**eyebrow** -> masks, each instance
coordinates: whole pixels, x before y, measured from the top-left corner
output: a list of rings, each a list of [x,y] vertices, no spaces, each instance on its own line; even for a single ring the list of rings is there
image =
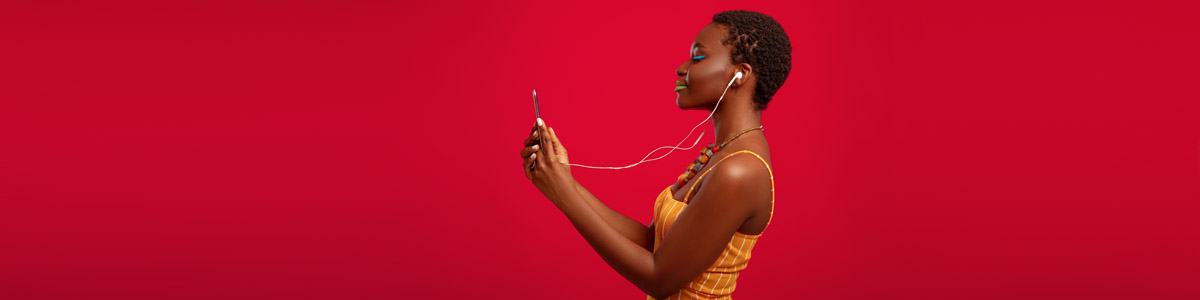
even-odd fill
[[[696,41],[692,47],[693,48],[705,48],[701,43],[697,42]]]

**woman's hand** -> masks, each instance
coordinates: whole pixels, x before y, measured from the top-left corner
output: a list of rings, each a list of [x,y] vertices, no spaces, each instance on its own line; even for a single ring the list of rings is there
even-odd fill
[[[523,159],[523,167],[526,177],[532,181],[542,194],[557,204],[561,200],[560,191],[573,191],[575,183],[568,164],[567,151],[557,137],[553,129],[548,127],[539,119],[539,125],[534,127],[531,133],[523,143],[524,147],[520,154]]]

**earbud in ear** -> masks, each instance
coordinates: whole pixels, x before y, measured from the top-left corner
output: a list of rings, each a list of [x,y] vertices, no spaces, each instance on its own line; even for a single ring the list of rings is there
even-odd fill
[[[738,71],[733,78],[733,80],[735,80],[742,77],[743,75],[744,74],[740,71]]]

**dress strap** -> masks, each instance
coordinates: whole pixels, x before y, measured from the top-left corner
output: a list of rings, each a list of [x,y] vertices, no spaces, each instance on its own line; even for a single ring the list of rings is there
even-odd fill
[[[772,193],[774,192],[773,173],[771,169],[769,164],[759,155],[749,150],[742,150],[731,154],[724,157],[718,161],[711,167],[697,177],[696,181],[697,183],[709,172],[716,168],[719,164],[725,160],[738,154],[744,153],[748,153],[758,158],[766,166],[770,176],[772,183]],[[685,195],[683,202],[687,203],[691,200],[689,198],[696,186],[696,184],[693,184]]]

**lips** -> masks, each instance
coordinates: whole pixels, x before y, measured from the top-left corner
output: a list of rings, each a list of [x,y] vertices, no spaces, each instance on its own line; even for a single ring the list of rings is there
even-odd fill
[[[686,89],[687,87],[686,83],[677,80],[676,84],[677,84],[675,88],[675,92],[677,92],[683,89]]]

